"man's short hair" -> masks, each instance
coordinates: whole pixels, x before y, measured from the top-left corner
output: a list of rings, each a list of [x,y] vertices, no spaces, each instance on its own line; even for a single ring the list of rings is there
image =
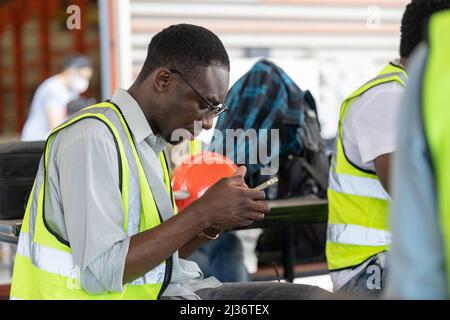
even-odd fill
[[[222,66],[229,70],[230,64],[228,55],[220,39],[212,32],[202,27],[188,24],[173,25],[163,30],[154,36],[149,44],[147,56],[141,71],[138,77],[138,82],[143,82],[152,72],[158,68],[163,67],[170,69],[176,69],[187,77],[192,77],[197,70],[213,65]]]
[[[450,8],[450,0],[413,0],[407,6],[402,19],[401,28],[400,56],[403,58],[408,58],[417,46],[425,37],[424,37],[427,24],[433,13],[442,10]]]
[[[76,53],[73,53],[65,57],[64,64],[64,70],[71,68],[79,69],[89,67],[87,68],[92,68],[92,63],[89,57],[85,55]]]

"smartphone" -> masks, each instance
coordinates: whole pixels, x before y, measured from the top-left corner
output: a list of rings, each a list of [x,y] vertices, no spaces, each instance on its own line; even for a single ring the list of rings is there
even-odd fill
[[[261,184],[254,188],[256,190],[264,190],[268,188],[268,187],[277,183],[278,183],[278,177],[275,177]]]

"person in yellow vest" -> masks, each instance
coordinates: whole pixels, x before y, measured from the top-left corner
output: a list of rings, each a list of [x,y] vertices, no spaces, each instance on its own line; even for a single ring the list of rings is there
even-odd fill
[[[391,226],[394,239],[391,252],[391,270],[388,278],[387,297],[401,299],[450,299],[450,152],[450,39],[449,35],[450,25],[450,10],[434,14],[428,28],[428,40],[417,50],[411,63],[410,73],[411,77],[403,104],[399,126],[398,151],[394,157],[393,196],[391,211]]]
[[[202,197],[177,214],[170,182],[166,159],[163,151],[167,143],[177,143],[185,139],[193,139],[195,121],[200,121],[203,129],[211,128],[214,117],[227,109],[223,103],[229,86],[229,59],[223,44],[215,34],[199,26],[181,24],[166,28],[152,38],[144,65],[136,80],[128,90],[118,89],[110,100],[85,108],[52,131],[46,142],[45,150],[26,209],[14,264],[11,292],[11,299],[261,299],[296,299],[309,298],[320,292],[320,288],[290,284],[257,283],[223,284],[213,278],[204,279],[201,271],[195,263],[184,259],[206,241],[217,239],[222,231],[248,225],[263,218],[269,207],[264,201],[264,192],[250,189],[244,184],[245,167],[240,167],[233,177],[223,179],[208,189]],[[185,135],[180,139],[180,131]]]
[[[376,297],[383,292],[388,264],[388,252],[391,241],[391,234],[388,227],[388,206],[390,199],[390,165],[392,156],[396,149],[396,133],[398,112],[407,81],[406,67],[411,53],[421,40],[423,27],[432,13],[450,7],[450,1],[438,0],[414,0],[406,7],[401,24],[400,59],[386,65],[377,76],[359,88],[344,101],[341,107],[336,150],[331,163],[328,194],[329,204],[329,212],[326,251],[326,257],[335,292]]]

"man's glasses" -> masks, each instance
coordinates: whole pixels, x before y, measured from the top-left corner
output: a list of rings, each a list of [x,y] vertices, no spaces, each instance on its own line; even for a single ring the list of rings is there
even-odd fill
[[[228,107],[223,103],[222,103],[215,105],[212,103],[193,86],[189,81],[185,79],[179,71],[174,69],[169,70],[173,73],[178,75],[195,93],[205,102],[208,107],[207,111],[202,115],[202,118],[211,117],[215,117],[228,110]]]

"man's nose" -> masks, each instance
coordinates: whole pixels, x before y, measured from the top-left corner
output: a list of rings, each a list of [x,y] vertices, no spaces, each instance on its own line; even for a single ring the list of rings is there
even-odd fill
[[[213,124],[213,117],[209,116],[206,116],[202,118],[202,127],[204,130],[208,130],[212,128]]]

